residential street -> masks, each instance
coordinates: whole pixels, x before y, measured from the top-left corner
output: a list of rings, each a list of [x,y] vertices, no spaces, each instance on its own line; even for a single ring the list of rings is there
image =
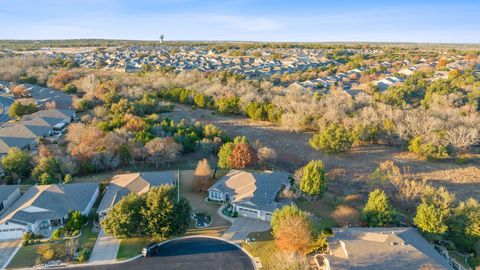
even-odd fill
[[[98,264],[110,263],[116,260],[117,254],[120,244],[120,240],[110,236],[106,236],[102,229],[99,234],[91,255],[90,260],[89,258],[89,263]]]
[[[6,265],[9,261],[10,257],[17,251],[17,247],[19,246],[20,242],[19,240],[11,240],[7,241],[1,241],[0,244],[0,269],[4,269],[7,265]]]
[[[163,245],[156,256],[145,258],[139,258],[129,262],[106,265],[96,265],[81,267],[75,267],[76,270],[92,269],[99,270],[133,269],[138,270],[149,270],[153,269],[170,270],[209,270],[213,269],[232,270],[253,270],[255,268],[251,259],[244,251],[237,246],[224,241],[210,238],[200,237],[193,237],[176,240]]]

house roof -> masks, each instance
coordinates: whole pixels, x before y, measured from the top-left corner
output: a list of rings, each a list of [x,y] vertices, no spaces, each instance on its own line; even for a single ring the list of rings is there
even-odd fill
[[[324,255],[328,262],[331,268],[335,270],[352,269],[372,270],[377,269],[419,269],[424,265],[434,266],[434,269],[453,269],[449,264],[446,259],[439,254],[420,234],[416,229],[408,227],[403,228],[333,228],[334,236],[327,239],[329,245],[330,255]]]
[[[217,190],[230,195],[235,204],[269,211],[273,211],[281,205],[275,201],[277,194],[284,185],[288,185],[289,181],[289,173],[267,171],[263,172],[249,172],[238,170],[232,170],[210,187],[209,190]]]
[[[35,138],[26,138],[6,137],[0,137],[0,155],[5,154],[7,154],[10,148],[15,147],[22,148],[26,146],[35,142]]]
[[[146,172],[123,174],[115,175],[112,179],[106,190],[102,200],[98,208],[97,213],[103,212],[107,210],[115,204],[122,198],[132,192],[139,194],[143,194],[149,190],[151,186],[174,185],[177,180],[177,175],[175,171],[154,171],[150,172]]]
[[[0,224],[10,220],[22,223],[33,223],[40,219],[47,219],[62,218],[71,211],[84,211],[98,187],[98,183],[75,183],[62,185],[57,184],[51,185],[47,185],[33,186],[26,191],[0,218]]]
[[[3,201],[7,200],[10,195],[16,191],[20,187],[17,185],[1,185],[0,188],[0,203]]]

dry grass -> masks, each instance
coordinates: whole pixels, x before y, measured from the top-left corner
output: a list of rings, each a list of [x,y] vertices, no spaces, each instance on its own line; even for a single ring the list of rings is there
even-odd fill
[[[193,218],[190,227],[186,234],[191,235],[204,234],[212,236],[220,236],[231,224],[226,220],[221,217],[216,213],[220,205],[216,203],[210,203],[205,201],[208,195],[208,192],[199,192],[194,190],[193,178],[193,170],[184,170],[180,172],[180,192],[181,196],[185,198],[189,201],[193,211],[197,211],[202,212],[209,214],[212,218],[212,224],[207,228],[199,229],[194,227],[194,223]],[[223,175],[225,172],[217,172],[217,177]]]

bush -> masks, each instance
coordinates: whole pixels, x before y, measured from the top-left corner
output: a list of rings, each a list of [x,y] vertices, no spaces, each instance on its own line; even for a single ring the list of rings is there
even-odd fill
[[[408,150],[416,154],[426,158],[429,159],[437,159],[448,158],[449,156],[450,151],[449,150],[446,146],[442,145],[435,145],[432,143],[424,143],[421,138],[417,136],[418,137],[415,137],[411,140],[409,145]]]
[[[63,228],[59,228],[55,230],[52,234],[51,239],[54,240],[59,240],[63,238],[65,234],[65,229]]]
[[[85,248],[81,249],[78,253],[77,260],[80,262],[85,262],[89,259],[91,252],[91,250],[87,248]]]
[[[336,124],[332,124],[327,127],[316,134],[309,140],[311,147],[317,150],[323,150],[328,152],[332,152],[336,153],[350,150],[353,143],[353,138],[349,131],[344,127]]]
[[[363,219],[370,227],[383,227],[391,224],[395,222],[395,212],[390,204],[387,196],[383,190],[377,189],[369,194],[368,202],[363,209],[362,213]]]
[[[322,235],[325,236],[332,236],[334,235],[333,232],[332,228],[328,227],[326,227],[322,229]]]
[[[238,216],[238,212],[237,211],[233,211],[232,216],[233,218],[237,218]]]
[[[35,238],[35,235],[31,232],[26,232],[22,237],[22,245],[25,246],[29,245]]]

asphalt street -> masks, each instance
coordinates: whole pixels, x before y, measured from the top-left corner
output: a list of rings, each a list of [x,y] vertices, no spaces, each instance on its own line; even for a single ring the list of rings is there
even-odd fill
[[[95,265],[83,267],[75,267],[75,269],[96,270],[113,270],[126,269],[145,270],[149,269],[176,270],[248,270],[254,270],[255,268],[253,263],[249,256],[242,250],[238,247],[224,241],[210,238],[200,237],[187,238],[176,240],[163,245],[157,255],[153,257],[144,258],[142,257],[129,262],[105,265]]]

